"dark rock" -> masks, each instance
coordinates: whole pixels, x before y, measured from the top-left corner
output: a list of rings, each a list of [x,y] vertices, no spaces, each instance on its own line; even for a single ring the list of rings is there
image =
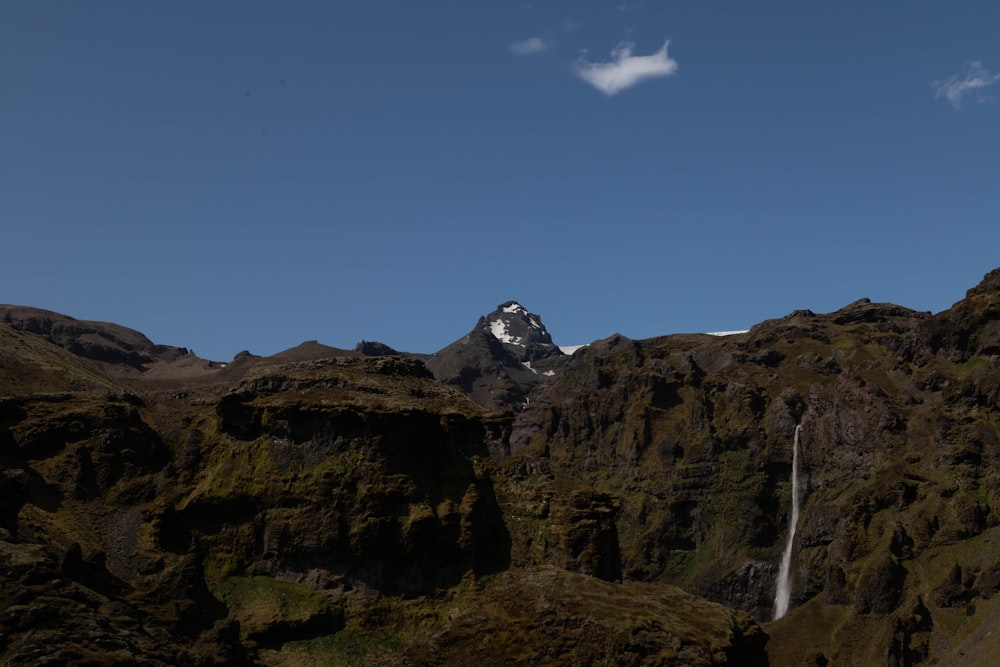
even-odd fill
[[[976,590],[979,596],[984,599],[989,599],[1000,590],[1000,563],[994,563],[982,571],[978,577],[976,583]]]
[[[929,611],[919,599],[909,614],[893,619],[892,634],[892,639],[886,654],[885,667],[906,667],[920,663],[928,659],[930,648],[930,642],[927,634],[933,629],[933,622]]]
[[[59,609],[50,603],[40,602],[34,604],[9,606],[0,617],[0,623],[14,631],[24,631],[32,629],[37,629],[41,626],[51,624],[59,615]]]
[[[976,286],[966,291],[966,298],[978,296],[988,296],[1000,292],[1000,267],[986,274],[980,283]]]
[[[848,305],[833,314],[833,320],[835,324],[844,325],[863,323],[891,322],[898,318],[911,319],[924,317],[921,313],[899,306],[887,303],[872,303],[870,299],[863,298]]]
[[[0,469],[0,528],[15,535],[17,531],[17,520],[20,509],[27,501],[30,484],[30,476],[22,469]]]
[[[528,402],[530,393],[558,372],[567,359],[552,341],[539,316],[531,313],[515,302],[511,301],[500,305],[494,312],[482,317],[471,332],[428,358],[427,366],[440,381],[457,386],[479,404],[491,410],[511,409],[519,412]]]
[[[490,410],[510,409],[521,410],[528,402],[528,394],[549,377],[527,367],[490,333],[476,330],[431,356],[425,364],[439,381],[456,386],[477,403]]]
[[[521,362],[535,361],[549,357],[563,355],[560,349],[554,345],[551,336],[542,323],[540,316],[529,312],[515,301],[509,301],[500,305],[491,313],[480,318],[474,330],[492,335]]]
[[[62,575],[106,596],[112,597],[119,596],[127,591],[127,586],[108,571],[106,553],[99,551],[84,559],[81,547],[79,543],[74,542],[65,552],[60,561],[59,570]]]
[[[362,340],[355,346],[354,350],[366,356],[380,357],[381,356],[398,356],[402,354],[388,345],[375,341],[370,341]]]
[[[897,525],[892,534],[890,539],[889,550],[895,557],[902,560],[912,558],[913,552],[914,541],[907,533],[905,529],[902,525]]]
[[[205,580],[204,567],[204,557],[200,548],[193,543],[188,552],[173,566],[160,575],[154,593],[150,597],[160,604],[164,610],[163,615],[171,624],[173,631],[182,636],[197,637],[227,615],[226,607],[211,593]]]
[[[560,506],[553,518],[560,532],[560,551],[564,558],[558,565],[568,570],[590,575],[609,581],[622,581],[622,564],[616,522],[616,511],[610,495],[581,490],[575,492],[566,504]]]
[[[974,592],[966,585],[961,567],[956,563],[951,569],[945,579],[932,591],[931,600],[937,607],[964,607],[970,599],[974,596]]]
[[[844,605],[849,604],[849,597],[847,591],[847,582],[845,572],[838,566],[834,565],[830,565],[827,570],[823,592],[825,601],[830,604]]]
[[[754,561],[747,561],[738,569],[726,575],[716,583],[709,583],[701,587],[702,593],[709,599],[720,602],[728,607],[746,611],[758,619],[771,619],[773,612],[773,606],[777,581],[777,566],[774,562]]]
[[[862,571],[855,595],[855,606],[858,612],[864,614],[887,614],[893,611],[898,605],[902,595],[904,582],[906,578],[906,571],[896,559],[887,556],[880,559],[875,560]]]

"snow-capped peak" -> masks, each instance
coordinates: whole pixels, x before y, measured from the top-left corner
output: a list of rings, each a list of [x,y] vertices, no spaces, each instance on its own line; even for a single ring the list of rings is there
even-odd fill
[[[508,301],[499,305],[496,310],[482,318],[477,328],[488,332],[500,342],[509,346],[516,346],[524,349],[523,355],[527,355],[524,359],[531,359],[560,354],[539,316],[530,312],[517,301]]]

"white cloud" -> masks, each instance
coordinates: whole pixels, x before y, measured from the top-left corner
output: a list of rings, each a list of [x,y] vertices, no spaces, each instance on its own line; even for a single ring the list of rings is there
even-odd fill
[[[979,93],[984,89],[1000,81],[1000,74],[992,72],[984,66],[981,61],[971,61],[966,64],[965,73],[953,75],[943,80],[934,82],[933,86],[936,92],[936,97],[944,97],[952,104],[955,109],[961,109],[963,99],[970,94],[975,94],[977,100],[981,101],[986,98]]]
[[[607,95],[612,96],[645,80],[673,75],[678,69],[678,63],[669,57],[667,52],[669,40],[657,52],[646,56],[632,56],[634,45],[630,42],[621,42],[611,53],[611,60],[607,62],[587,62],[583,56],[575,66],[575,71],[580,78]]]
[[[543,39],[539,37],[532,37],[524,40],[511,43],[509,49],[512,54],[519,55],[527,55],[544,52],[549,48],[549,44]]]

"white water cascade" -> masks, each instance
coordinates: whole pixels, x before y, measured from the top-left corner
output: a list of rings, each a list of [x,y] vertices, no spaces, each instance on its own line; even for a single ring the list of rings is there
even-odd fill
[[[800,511],[798,475],[799,442],[802,425],[797,425],[794,432],[792,474],[792,501],[787,540],[779,570],[773,612],[773,621],[781,618],[787,613],[789,605],[791,592],[791,565],[794,539]]]

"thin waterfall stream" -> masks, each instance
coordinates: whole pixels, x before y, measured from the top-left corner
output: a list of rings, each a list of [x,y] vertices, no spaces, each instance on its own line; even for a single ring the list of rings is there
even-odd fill
[[[792,580],[791,567],[794,539],[800,511],[799,486],[798,479],[800,435],[802,428],[801,424],[795,427],[793,446],[792,477],[792,501],[787,540],[779,569],[775,596],[773,620],[777,620],[781,618],[787,613],[790,601]]]

